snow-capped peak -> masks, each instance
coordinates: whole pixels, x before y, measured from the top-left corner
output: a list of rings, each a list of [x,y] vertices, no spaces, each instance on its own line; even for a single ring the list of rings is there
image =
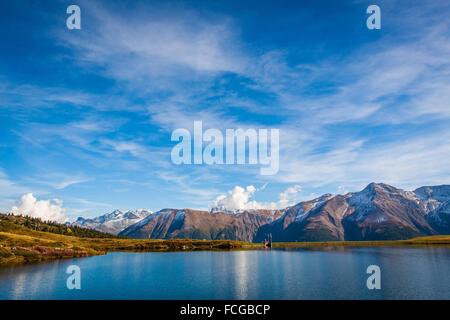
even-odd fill
[[[311,212],[316,208],[317,208],[327,201],[334,197],[336,195],[330,194],[324,194],[324,195],[309,201],[302,202],[293,207],[296,212],[295,221],[299,222],[304,220],[309,214]]]
[[[77,226],[89,228],[113,234],[117,234],[121,231],[127,227],[140,221],[148,216],[152,214],[152,212],[146,209],[138,209],[136,210],[131,210],[127,211],[115,210],[111,212],[98,217],[85,219],[85,218],[80,217],[72,224]]]

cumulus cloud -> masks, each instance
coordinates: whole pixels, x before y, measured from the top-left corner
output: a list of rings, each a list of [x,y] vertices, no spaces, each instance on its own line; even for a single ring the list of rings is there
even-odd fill
[[[293,186],[288,188],[284,191],[280,193],[280,197],[278,203],[278,207],[281,208],[287,207],[293,204],[296,200],[296,195],[302,190],[300,186],[299,185],[295,185]]]
[[[16,215],[21,215],[28,216],[41,219],[45,221],[52,221],[62,223],[66,222],[68,220],[65,214],[66,210],[63,206],[63,202],[59,199],[45,200],[38,200],[34,197],[32,193],[28,193],[23,195],[17,205],[12,207],[11,212]]]
[[[258,202],[252,199],[254,195],[258,190],[252,185],[245,187],[236,186],[227,194],[218,196],[213,203],[213,207],[228,210],[240,210],[263,209],[275,210],[287,207],[295,203],[297,194],[301,191],[301,187],[297,185],[288,188],[280,193],[278,202]],[[262,187],[265,188],[266,184]]]

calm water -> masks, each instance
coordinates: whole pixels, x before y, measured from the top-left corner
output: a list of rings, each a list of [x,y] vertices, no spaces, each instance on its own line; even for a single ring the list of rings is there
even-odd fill
[[[145,253],[113,253],[103,256],[60,261],[0,269],[0,299],[450,299],[450,249],[440,248],[331,248],[318,250],[272,250],[262,251]],[[382,290],[367,290],[366,285],[366,267],[373,264],[380,265]],[[66,289],[67,266],[77,264],[82,270],[81,290],[70,290]]]

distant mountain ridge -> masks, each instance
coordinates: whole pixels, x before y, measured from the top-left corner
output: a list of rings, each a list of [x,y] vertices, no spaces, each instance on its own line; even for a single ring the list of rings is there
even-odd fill
[[[223,239],[261,242],[271,233],[273,241],[300,241],[387,240],[406,239],[418,236],[441,234],[450,234],[450,185],[432,186],[421,187],[413,191],[407,191],[382,183],[371,183],[361,191],[338,195],[326,194],[312,200],[301,202],[288,208],[277,210],[241,210],[231,211],[224,208],[216,208],[210,211],[186,209],[164,209],[152,214],[136,215],[136,219],[124,220],[127,213],[118,214],[122,218],[120,223],[115,222],[117,214],[110,214],[98,218],[77,220],[82,225],[106,232],[114,225],[114,234],[134,238],[170,239],[175,238],[185,238],[215,240]]]
[[[74,222],[73,221],[72,225],[91,229],[116,235],[129,226],[134,224],[140,221],[148,216],[152,214],[152,212],[146,209],[140,209],[132,211],[127,211],[123,212],[119,210],[114,211],[95,218],[87,219],[80,217]]]

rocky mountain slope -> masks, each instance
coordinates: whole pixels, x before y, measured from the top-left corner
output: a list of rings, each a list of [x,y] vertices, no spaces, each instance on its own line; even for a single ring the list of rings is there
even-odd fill
[[[257,242],[262,241],[271,233],[274,241],[316,241],[339,240],[344,240],[344,230],[342,226],[342,219],[347,210],[348,206],[343,196],[335,196],[327,194],[316,199],[300,203],[287,209],[281,218],[260,228],[253,240]]]
[[[137,223],[148,216],[152,214],[152,212],[145,209],[139,209],[134,211],[129,211],[123,212],[119,210],[116,210],[110,213],[91,219],[87,219],[80,217],[74,222],[72,224],[73,226],[77,226],[96,230],[116,235],[129,226]]]
[[[151,238],[160,239],[185,238],[215,240],[223,239],[249,241],[253,240],[257,231],[260,227],[273,221],[282,215],[282,211],[256,210],[247,211],[232,213],[202,211],[186,209],[182,210],[174,209],[164,209],[149,216],[137,223],[123,230],[119,235],[134,238]]]
[[[262,227],[257,234],[254,241],[261,241],[267,233],[272,233],[274,241],[328,241],[351,240],[385,240],[406,239],[423,235],[432,235],[442,233],[448,233],[449,211],[450,186],[428,187],[420,188],[412,192],[403,190],[384,184],[371,183],[363,191],[341,195],[326,195],[314,200],[301,203],[288,209],[280,219]]]
[[[442,185],[440,186],[428,186],[419,188],[414,191],[415,195],[419,198],[421,203],[424,207],[424,209],[427,213],[427,218],[431,226],[441,234],[450,234],[450,185]]]

